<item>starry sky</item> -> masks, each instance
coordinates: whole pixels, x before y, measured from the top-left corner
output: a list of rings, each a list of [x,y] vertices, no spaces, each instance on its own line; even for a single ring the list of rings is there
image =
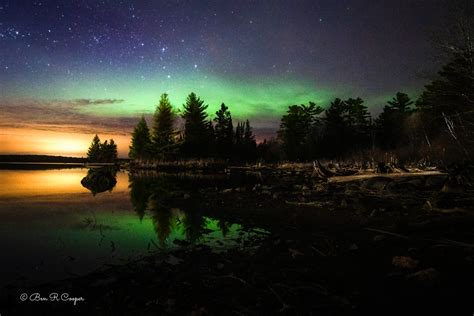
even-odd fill
[[[279,126],[279,119],[289,105],[313,101],[324,107],[335,97],[362,97],[373,113],[378,113],[384,104],[399,90],[416,97],[428,79],[422,74],[432,71],[436,65],[430,55],[430,35],[443,19],[443,7],[438,1],[412,0],[311,0],[268,0],[164,1],[154,0],[130,1],[108,0],[32,1],[0,0],[0,153],[33,153],[83,156],[92,136],[97,133],[103,138],[113,138],[119,143],[119,155],[126,157],[128,149],[130,134],[139,116],[143,114],[150,118],[161,94],[167,92],[175,109],[180,109],[191,90],[206,101],[211,117],[223,101],[229,106],[235,121],[250,119],[258,139],[271,137]]]

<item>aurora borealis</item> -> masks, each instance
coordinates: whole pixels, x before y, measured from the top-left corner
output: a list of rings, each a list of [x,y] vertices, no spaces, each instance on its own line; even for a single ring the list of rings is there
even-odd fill
[[[289,105],[313,101],[324,106],[334,97],[361,96],[375,113],[397,90],[416,95],[426,81],[419,73],[431,69],[429,33],[442,16],[442,8],[437,1],[315,1],[97,1],[93,0],[69,1],[10,1],[0,0],[0,153],[34,153],[82,156],[93,134],[97,133],[104,138],[114,138],[118,143],[120,156],[127,156],[129,135],[139,115],[151,116],[161,93],[167,92],[175,108],[179,110],[189,92],[194,91],[208,104],[211,117],[222,101],[229,106],[235,120],[250,119],[258,138],[270,137],[278,126],[279,118]]]

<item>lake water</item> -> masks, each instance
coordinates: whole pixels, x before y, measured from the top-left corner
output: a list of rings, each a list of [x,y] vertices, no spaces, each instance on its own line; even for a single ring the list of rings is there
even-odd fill
[[[258,229],[243,229],[240,225],[217,218],[207,216],[205,211],[194,209],[192,201],[199,194],[198,187],[209,185],[220,185],[229,179],[175,179],[156,174],[129,175],[126,171],[114,171],[107,177],[96,177],[96,171],[81,168],[69,169],[37,170],[0,170],[0,249],[2,256],[0,275],[0,287],[10,284],[19,285],[55,280],[84,274],[109,264],[125,263],[129,260],[155,252],[190,244],[206,244],[217,250],[228,247],[241,246],[247,239],[266,232]],[[81,182],[86,176],[98,185],[88,190]],[[176,201],[188,201],[189,207],[176,207]]]

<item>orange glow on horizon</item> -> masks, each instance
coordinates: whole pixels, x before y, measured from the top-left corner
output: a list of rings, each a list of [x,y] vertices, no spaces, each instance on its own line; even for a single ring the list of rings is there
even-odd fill
[[[81,185],[82,178],[86,176],[88,171],[84,168],[77,168],[73,169],[34,170],[2,170],[2,186],[0,186],[0,197],[15,197],[36,196],[51,196],[63,194],[80,193],[90,193],[90,191]],[[128,174],[120,171],[117,175],[117,185],[113,188],[113,192],[128,192]]]
[[[19,128],[0,129],[0,154],[27,154],[50,155],[54,155],[76,157],[85,157],[91,141],[95,134],[68,133]],[[117,144],[119,157],[127,157],[130,140],[130,136],[120,135],[112,135],[98,134],[102,141],[112,138]]]

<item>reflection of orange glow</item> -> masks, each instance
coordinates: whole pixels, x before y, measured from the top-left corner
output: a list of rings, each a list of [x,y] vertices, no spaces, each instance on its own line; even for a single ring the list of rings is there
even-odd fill
[[[87,175],[87,169],[57,169],[53,170],[2,170],[1,175],[0,196],[14,196],[51,195],[78,193],[90,193],[90,191],[83,187],[80,183],[83,177]],[[128,179],[126,173],[121,172],[117,174],[117,185],[113,188],[113,192],[122,192],[128,190]]]
[[[14,128],[0,130],[0,154],[34,154],[57,155],[81,157],[85,156],[90,143],[95,134],[63,133],[59,132]],[[119,157],[127,157],[130,137],[122,135],[99,135],[102,141],[113,138],[118,146]]]

